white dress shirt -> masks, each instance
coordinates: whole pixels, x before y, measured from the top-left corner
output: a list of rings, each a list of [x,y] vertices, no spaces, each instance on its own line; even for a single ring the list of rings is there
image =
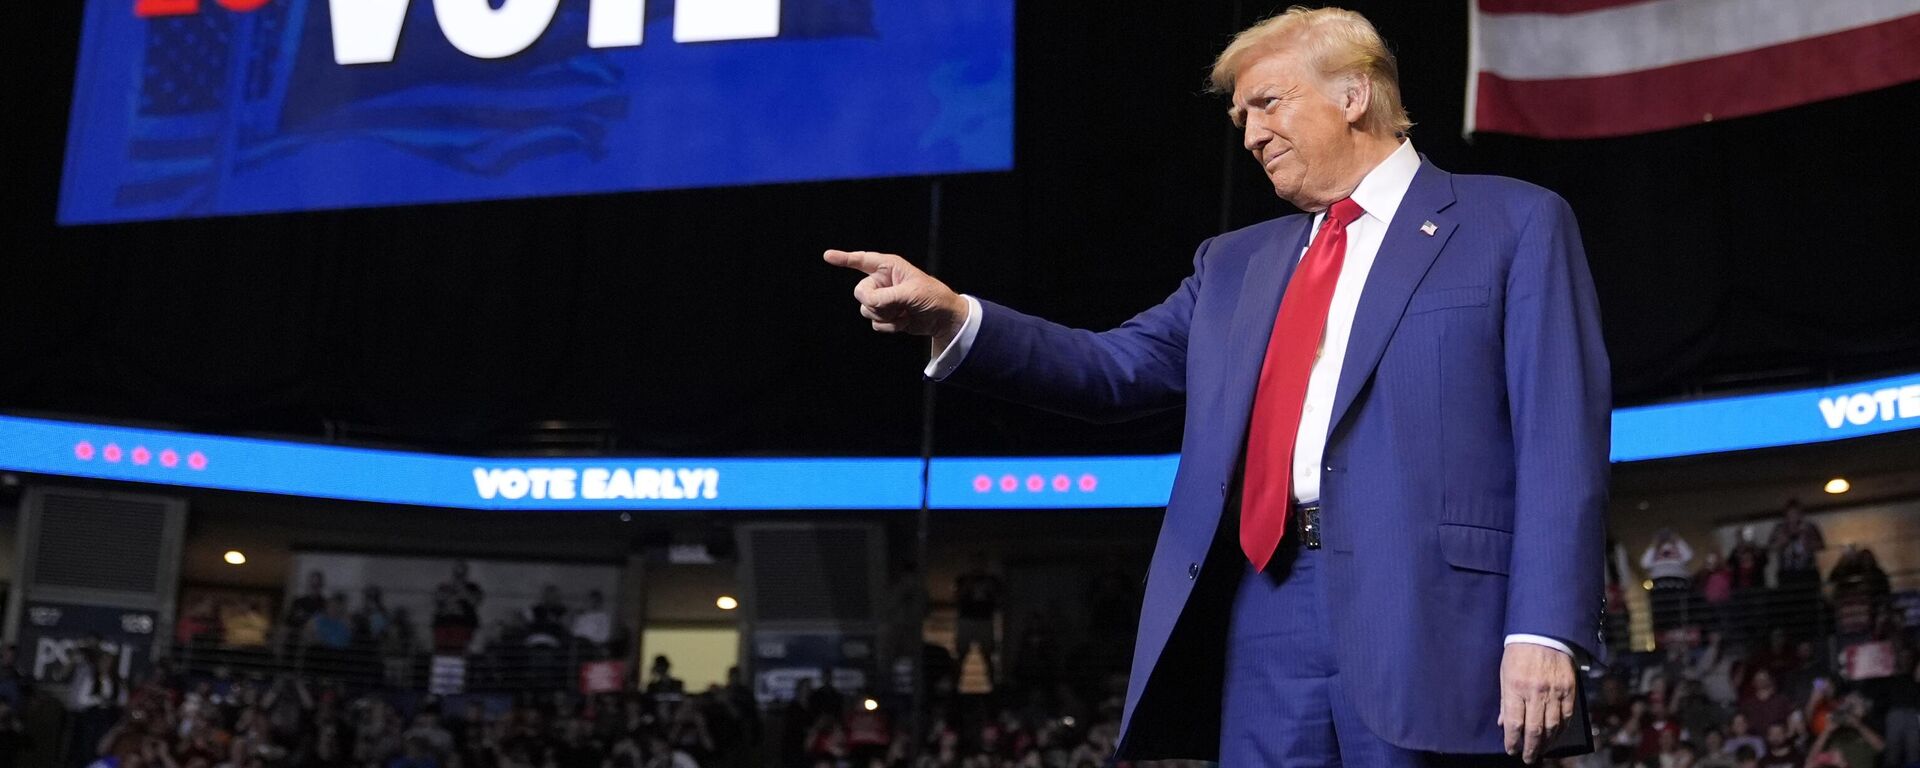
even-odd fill
[[[1292,480],[1293,497],[1304,504],[1320,501],[1321,464],[1329,431],[1331,412],[1355,315],[1365,285],[1391,222],[1422,163],[1408,139],[1363,178],[1351,196],[1365,213],[1346,227],[1346,252],[1327,315],[1321,351],[1311,371],[1293,453]],[[926,366],[925,375],[937,380],[946,378],[964,360],[978,332],[983,308],[973,296],[964,296],[970,312],[957,336]],[[1506,643],[1525,642],[1551,647],[1571,655],[1570,647],[1559,641],[1537,635],[1515,634],[1506,636]],[[1325,212],[1313,215],[1311,231],[1317,232]]]

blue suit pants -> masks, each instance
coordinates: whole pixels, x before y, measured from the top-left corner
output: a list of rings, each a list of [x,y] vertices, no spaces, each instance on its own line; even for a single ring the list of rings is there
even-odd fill
[[[1518,760],[1504,755],[1438,755],[1403,749],[1376,737],[1360,719],[1342,682],[1330,629],[1327,600],[1332,599],[1323,587],[1326,552],[1298,547],[1290,533],[1264,573],[1257,573],[1242,559],[1243,574],[1234,596],[1227,630],[1220,763],[1223,768],[1323,768],[1329,766],[1404,768],[1519,765]],[[1400,690],[1387,695],[1418,695],[1418,691]]]

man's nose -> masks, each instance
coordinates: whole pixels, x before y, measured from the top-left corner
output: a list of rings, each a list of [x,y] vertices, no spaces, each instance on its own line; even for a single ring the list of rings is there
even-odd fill
[[[1272,138],[1272,133],[1266,130],[1253,119],[1249,119],[1243,129],[1243,146],[1248,150],[1258,155]]]

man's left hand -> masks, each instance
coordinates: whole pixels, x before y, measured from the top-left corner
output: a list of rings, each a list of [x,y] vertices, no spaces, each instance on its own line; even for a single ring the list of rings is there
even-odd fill
[[[1569,656],[1555,649],[1531,643],[1515,642],[1505,646],[1501,670],[1501,700],[1498,722],[1504,729],[1506,753],[1520,756],[1526,763],[1534,763],[1549,742],[1573,715],[1576,691],[1574,666]]]

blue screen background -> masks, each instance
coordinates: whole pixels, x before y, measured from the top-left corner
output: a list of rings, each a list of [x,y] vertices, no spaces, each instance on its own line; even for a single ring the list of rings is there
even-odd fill
[[[334,63],[327,0],[273,0],[257,11],[236,14],[208,0],[197,15],[138,18],[131,0],[88,0],[58,215],[70,224],[643,190],[1005,170],[1013,164],[1013,12],[1011,0],[783,0],[779,38],[691,43],[673,42],[671,2],[649,2],[642,46],[593,50],[587,43],[587,0],[563,0],[550,27],[530,49],[498,61],[469,58],[444,40],[429,0],[412,1],[393,62],[345,66]]]

